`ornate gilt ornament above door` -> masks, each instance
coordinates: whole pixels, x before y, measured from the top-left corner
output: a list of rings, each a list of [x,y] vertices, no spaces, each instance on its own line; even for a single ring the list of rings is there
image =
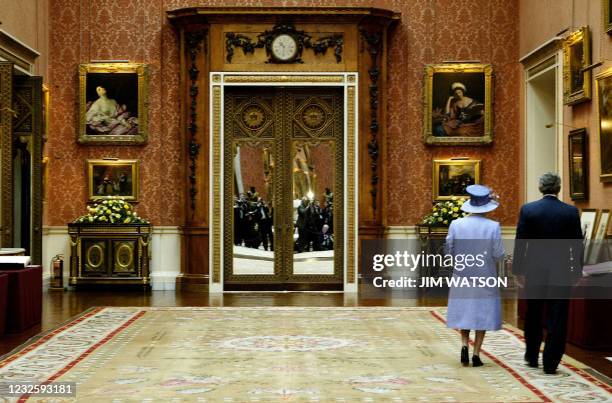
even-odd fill
[[[336,63],[342,62],[343,43],[344,45],[343,35],[339,34],[334,34],[322,37],[314,40],[313,37],[304,31],[296,29],[292,23],[282,23],[274,26],[272,30],[268,30],[258,35],[256,42],[252,38],[244,34],[232,32],[226,32],[226,59],[228,63],[232,62],[235,47],[240,47],[245,55],[252,54],[258,49],[265,49],[268,59],[265,63],[303,63],[302,56],[304,49],[312,49],[315,55],[323,55],[327,52],[328,48],[333,48]]]

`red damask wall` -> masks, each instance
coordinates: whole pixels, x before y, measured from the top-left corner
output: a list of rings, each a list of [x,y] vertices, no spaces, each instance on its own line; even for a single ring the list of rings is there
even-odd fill
[[[402,13],[402,20],[392,34],[389,51],[389,68],[387,158],[381,162],[387,181],[386,225],[414,225],[431,207],[431,159],[464,156],[483,159],[482,180],[500,194],[502,205],[494,215],[505,225],[515,225],[519,204],[519,119],[518,0],[419,0],[287,1],[101,0],[52,0],[50,10],[50,48],[51,124],[46,153],[50,158],[47,225],[63,225],[84,212],[86,199],[85,159],[108,157],[141,159],[141,196],[138,211],[157,225],[179,225],[181,197],[176,191],[182,180],[181,142],[179,130],[178,87],[178,45],[175,33],[165,18],[165,10],[190,6],[225,5],[258,6],[315,6],[344,5],[384,7]],[[123,59],[150,64],[149,144],[143,146],[81,146],[76,143],[77,64],[95,60]],[[449,60],[479,60],[493,65],[495,77],[494,104],[494,144],[490,147],[425,147],[422,142],[422,93],[424,65]]]

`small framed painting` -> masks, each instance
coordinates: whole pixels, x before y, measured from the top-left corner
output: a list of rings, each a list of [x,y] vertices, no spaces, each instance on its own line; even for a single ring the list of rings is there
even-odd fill
[[[132,63],[93,63],[79,65],[79,123],[78,142],[84,144],[141,144],[147,142],[148,88],[148,65]]]
[[[480,183],[480,170],[481,160],[467,160],[452,159],[448,160],[433,160],[433,197],[434,201],[448,200],[454,197],[463,197],[467,196],[466,190],[467,186]]]
[[[90,201],[97,201],[101,199],[120,198],[132,202],[138,201],[139,183],[139,160],[104,160],[87,160],[88,194]]]
[[[597,222],[594,227],[593,233],[593,237],[589,243],[586,253],[586,258],[585,262],[588,264],[595,264],[600,263],[603,261],[609,260],[608,251],[608,246],[610,241],[606,240],[610,219],[610,209],[603,209],[600,213]]]
[[[563,56],[564,54],[563,73],[564,104],[571,105],[586,101],[591,99],[591,70],[584,70],[591,62],[591,55],[589,30],[588,26],[570,34],[565,40],[563,44]]]
[[[599,123],[598,127],[599,135],[600,159],[600,180],[603,182],[612,182],[612,68],[600,74],[596,78],[596,88],[597,92]]]
[[[594,241],[601,241],[605,239],[607,235],[610,221],[610,209],[602,209],[594,233]]]
[[[572,200],[588,200],[588,169],[587,146],[587,133],[585,128],[570,131],[568,139],[569,161],[569,172],[570,196]]]
[[[593,238],[595,230],[595,225],[597,221],[598,214],[596,209],[582,209],[580,218],[583,235],[585,241],[589,241]]]
[[[442,64],[428,65],[425,68],[424,91],[424,140],[426,144],[435,145],[483,145],[492,143],[492,68],[491,64],[467,63],[446,63]]]

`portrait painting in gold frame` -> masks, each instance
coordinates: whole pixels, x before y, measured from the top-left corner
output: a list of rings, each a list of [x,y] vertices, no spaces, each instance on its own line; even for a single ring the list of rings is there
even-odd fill
[[[598,133],[600,153],[600,181],[605,182],[612,182],[612,68],[611,68],[596,76],[596,95],[598,103]]]
[[[449,159],[447,160],[433,160],[433,200],[436,201],[448,200],[454,197],[467,197],[466,187],[473,184],[480,184],[480,176],[481,160],[457,159]]]
[[[84,144],[141,144],[146,143],[148,136],[147,128],[148,112],[148,68],[146,64],[130,63],[93,63],[79,65],[79,121],[78,142]]]
[[[580,29],[570,34],[563,42],[563,76],[564,104],[571,105],[586,101],[591,99],[591,70],[585,70],[583,69],[591,64],[591,54],[589,29],[588,26]]]
[[[492,143],[492,68],[491,64],[469,63],[445,63],[425,66],[424,93],[424,140],[426,144],[435,145],[484,145]]]
[[[139,185],[139,160],[102,159],[100,160],[87,160],[88,197],[90,201],[98,201],[102,199],[112,199],[121,198],[127,201],[134,202],[138,201]]]

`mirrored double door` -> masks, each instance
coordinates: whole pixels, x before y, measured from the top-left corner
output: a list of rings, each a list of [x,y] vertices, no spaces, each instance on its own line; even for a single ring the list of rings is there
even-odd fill
[[[342,90],[331,87],[226,87],[224,97],[224,281],[226,290],[239,289],[308,289],[312,290],[341,289],[343,270],[343,151],[344,107]]]

